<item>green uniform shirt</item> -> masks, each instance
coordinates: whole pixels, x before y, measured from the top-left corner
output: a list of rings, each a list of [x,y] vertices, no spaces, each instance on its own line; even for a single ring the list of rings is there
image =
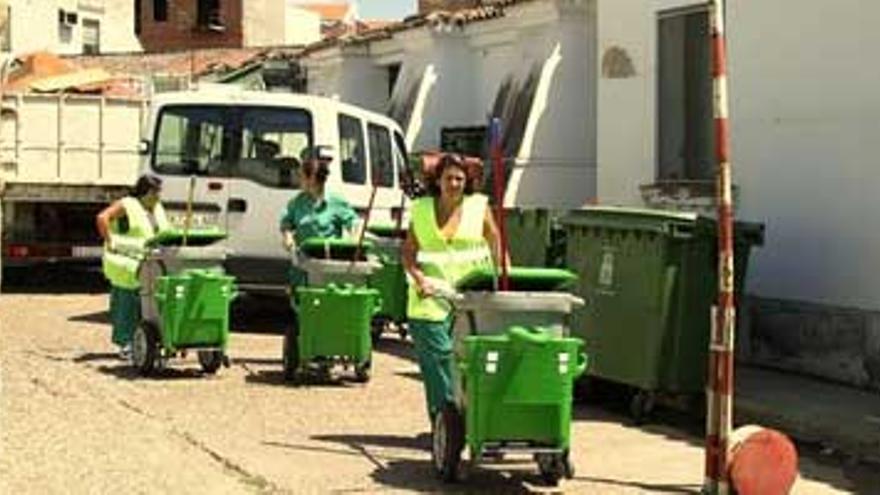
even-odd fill
[[[281,219],[280,225],[282,230],[293,230],[295,241],[299,246],[304,241],[311,238],[339,238],[343,236],[344,230],[352,228],[357,217],[356,213],[345,199],[335,193],[326,193],[323,199],[317,200],[307,193],[300,193],[288,203],[286,210]]]

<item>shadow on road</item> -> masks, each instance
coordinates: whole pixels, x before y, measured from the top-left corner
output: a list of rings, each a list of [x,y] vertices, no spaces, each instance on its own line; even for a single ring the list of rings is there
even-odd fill
[[[111,366],[105,365],[95,367],[93,368],[99,372],[119,379],[132,380],[153,380],[158,381],[169,380],[203,380],[210,376],[195,368],[180,368],[168,367],[155,371],[148,377],[140,376],[132,366],[125,364]]]
[[[69,317],[67,321],[86,323],[90,323],[98,325],[110,325],[111,323],[109,311],[98,311],[100,312],[87,313]]]
[[[313,440],[343,444],[353,448],[368,445],[392,448],[401,448],[424,451],[430,451],[431,445],[431,435],[428,433],[422,433],[416,436],[384,435],[357,434],[355,435],[314,435],[310,437]]]
[[[611,487],[630,488],[635,488],[641,491],[655,493],[688,494],[701,493],[702,489],[701,485],[697,484],[660,484],[644,483],[636,481],[624,481],[598,477],[576,476],[573,479]]]
[[[9,294],[88,294],[107,293],[109,286],[103,275],[99,266],[92,264],[41,264],[27,267],[7,267],[3,268],[2,292]]]

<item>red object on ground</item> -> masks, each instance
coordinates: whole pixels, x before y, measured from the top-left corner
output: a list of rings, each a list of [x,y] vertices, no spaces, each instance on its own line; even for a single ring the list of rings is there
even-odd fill
[[[731,461],[729,474],[732,487],[738,495],[781,495],[788,494],[798,475],[798,456],[794,445],[785,435],[775,430],[752,426],[748,426],[736,430],[731,438]]]

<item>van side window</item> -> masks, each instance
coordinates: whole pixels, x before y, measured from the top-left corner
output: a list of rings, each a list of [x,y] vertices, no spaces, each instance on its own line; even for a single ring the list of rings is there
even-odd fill
[[[391,141],[391,137],[387,128],[373,124],[368,124],[368,130],[370,151],[371,171],[373,181],[373,185],[383,187],[393,187],[394,183],[394,167],[392,155]]]
[[[338,119],[339,147],[343,183],[366,184],[366,166],[364,142],[362,125],[360,119],[339,113]]]

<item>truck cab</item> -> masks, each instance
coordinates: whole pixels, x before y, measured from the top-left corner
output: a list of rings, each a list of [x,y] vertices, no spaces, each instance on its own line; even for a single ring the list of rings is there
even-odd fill
[[[320,150],[331,159],[326,189],[342,195],[362,214],[366,212],[374,185],[377,189],[369,222],[390,222],[402,213],[403,197],[402,182],[407,153],[402,132],[398,124],[387,116],[327,98],[302,94],[284,94],[213,88],[209,90],[160,94],[154,99],[151,110],[149,133],[142,149],[145,155],[142,170],[163,178],[162,201],[172,223],[182,227],[189,215],[189,226],[217,226],[227,231],[226,247],[229,251],[226,267],[243,289],[276,292],[286,287],[289,256],[282,247],[279,223],[288,202],[299,193],[297,169],[304,150]]]

